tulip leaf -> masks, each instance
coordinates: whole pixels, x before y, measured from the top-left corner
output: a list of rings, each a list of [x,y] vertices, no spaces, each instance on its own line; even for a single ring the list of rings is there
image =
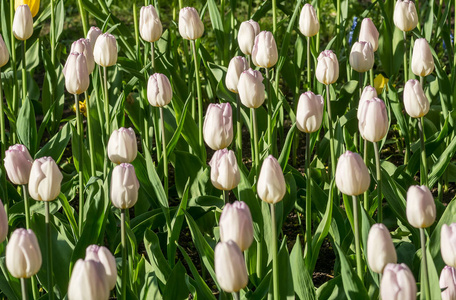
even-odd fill
[[[284,172],[286,168],[286,166],[287,166],[291,150],[295,132],[296,130],[296,122],[289,130],[280,155],[278,161]]]
[[[6,261],[5,257],[0,257],[0,270],[1,268],[0,277],[0,291],[8,298],[6,299],[14,300],[18,300],[20,299],[21,291],[19,279],[13,278],[15,277],[10,276],[6,266]]]
[[[311,300],[316,299],[314,284],[313,285],[312,279],[304,262],[302,249],[299,235],[297,235],[295,244],[290,255],[290,262],[293,281],[294,290],[299,299],[304,300]]]
[[[37,142],[37,133],[35,117],[35,112],[31,101],[28,97],[23,99],[23,103],[19,111],[17,122],[17,134],[21,143],[27,147],[32,157],[33,157],[36,152]]]
[[[447,168],[452,158],[456,152],[456,139],[453,138],[451,142],[440,156],[436,162],[432,165],[431,170],[431,171],[428,176],[429,182],[429,187],[435,186],[434,185],[443,174]]]
[[[346,296],[344,292],[341,275],[340,275],[330,280],[325,283],[318,288],[316,294],[317,292],[317,299],[338,300],[342,300],[346,299]]]
[[[46,156],[50,156],[58,163],[59,163],[71,137],[72,133],[71,127],[69,123],[68,123],[63,126],[64,127],[55,134],[35,155],[35,159]]]
[[[295,299],[295,294],[293,284],[294,280],[293,279],[289,256],[287,246],[287,240],[286,236],[283,240],[277,255],[279,270],[279,291],[280,299],[291,299],[289,300]],[[272,294],[272,289],[270,289],[269,294]],[[271,277],[271,287],[273,280]]]
[[[175,300],[184,299],[188,299],[189,290],[188,290],[187,286],[183,284],[185,281],[186,270],[180,261],[179,261],[174,268],[171,273],[165,287],[163,294],[163,299],[177,299]]]
[[[169,278],[171,274],[172,270],[164,256],[160,248],[160,243],[157,235],[153,231],[146,229],[144,236],[144,243],[149,260],[152,268],[161,284],[165,285]]]

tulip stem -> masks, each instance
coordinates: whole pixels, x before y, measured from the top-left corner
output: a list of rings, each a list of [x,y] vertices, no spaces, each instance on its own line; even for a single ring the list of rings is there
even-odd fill
[[[24,202],[25,217],[26,229],[30,229],[30,208],[28,196],[27,191],[27,187],[25,183],[23,186],[22,184],[22,190]]]
[[[79,171],[78,169],[79,191],[79,237],[82,233],[83,224],[84,202],[83,176],[83,137],[81,127],[82,126],[80,110],[79,105],[78,95],[74,94],[75,105],[76,113],[76,121],[78,145],[78,163]]]
[[[421,292],[423,295],[423,288],[424,290],[425,298],[426,300],[430,300],[431,298],[430,293],[430,289],[428,273],[427,265],[426,244],[426,238],[424,228],[420,228],[420,236],[422,252],[422,265],[424,276],[424,286],[422,286],[422,290]]]
[[[233,292],[232,295],[234,300],[240,300],[240,292],[239,291],[237,292]]]
[[[306,261],[307,266],[311,261],[312,253],[312,249],[311,220],[311,182],[310,177],[311,179],[310,164],[311,151],[310,142],[310,133],[306,133],[306,152],[305,167],[307,175],[306,178],[306,236],[307,250],[306,257]]]
[[[204,146],[203,141],[203,104],[201,92],[201,86],[199,74],[199,67],[197,59],[196,44],[195,40],[191,40],[192,47],[194,59],[195,69],[195,73],[197,89],[198,111],[198,124],[199,134],[198,132],[199,139],[199,143],[200,151],[203,151]]]
[[[258,142],[257,131],[257,127],[256,112],[254,108],[251,108],[253,123],[253,129],[254,149],[254,163],[255,173],[258,179],[259,172],[258,174],[259,160]]]
[[[26,284],[26,278],[22,278],[20,279],[21,285],[21,290],[22,296],[22,300],[28,300],[28,296]]]
[[[109,96],[107,84],[107,67],[103,67],[103,81],[104,101],[104,106],[106,133],[106,140],[105,138],[106,144],[106,148],[110,137],[110,124],[109,103]],[[107,178],[108,168],[108,162],[109,164],[108,158],[107,151],[105,151],[104,173],[105,178]]]
[[[15,1],[10,1],[10,20],[11,36],[10,34],[11,49],[14,49],[14,51],[11,51],[10,66],[12,67],[12,71],[14,86],[12,90],[13,94],[13,100],[12,105],[13,115],[17,118],[19,107],[19,91],[17,73],[17,67],[16,63],[17,61],[16,50],[15,52],[16,46],[16,39],[12,31],[13,23],[15,12]],[[15,128],[11,128],[12,136],[12,141],[14,145],[17,140],[17,136]]]
[[[267,112],[268,116],[267,123],[267,138],[269,146],[269,150],[268,153],[271,154],[273,150],[272,135],[272,99],[270,91],[270,82],[269,69],[265,67],[265,72],[267,84]]]
[[[369,213],[370,204],[369,202],[368,191],[366,190],[363,195],[364,201],[364,207],[367,213],[368,211]],[[366,165],[367,167],[368,157],[368,144],[367,140],[364,140],[364,157],[364,162]]]
[[[273,21],[273,32],[274,36],[276,35],[277,25],[277,13],[276,6],[277,8],[276,0],[272,0],[272,5]]]
[[[24,104],[27,94],[27,82],[26,63],[26,40],[23,41],[22,54],[22,95],[23,99],[22,100],[22,104]]]
[[[163,112],[163,107],[159,107],[160,113],[160,119],[162,135],[163,156],[164,179],[164,187],[166,198],[167,200],[168,198],[168,162],[166,146],[165,134],[165,130]]]
[[[88,26],[86,17],[82,0],[78,0],[78,5],[80,13],[82,23],[83,27],[84,34],[85,36],[88,32]],[[50,0],[52,1],[54,0]]]
[[[308,86],[307,88],[310,92],[311,88],[311,69],[310,52],[310,37],[307,37],[307,78]]]
[[[127,253],[126,236],[125,238],[126,233],[125,214],[126,214],[125,209],[121,209],[121,233],[122,255],[122,277],[121,286],[121,298],[122,300],[126,300],[126,294],[127,272],[127,268],[126,263],[127,257]]]
[[[152,74],[156,72],[155,67],[155,58],[154,47],[155,43],[153,42],[151,42],[151,62],[152,70]]]
[[[56,43],[55,34],[55,0],[50,0],[51,8],[51,16],[50,31],[51,51],[51,60],[54,70],[55,68],[55,41]],[[87,33],[88,32],[84,30],[84,34],[82,35],[86,35]],[[51,89],[52,91],[54,90],[52,89]]]
[[[225,205],[229,203],[230,203],[229,198],[229,191],[223,190],[223,197]]]
[[[330,90],[329,85],[326,85],[326,91],[327,109],[329,133],[330,137],[330,146],[331,172],[330,176],[334,176],[335,174],[335,167],[336,169],[335,160],[335,153],[333,135],[333,126],[331,114],[330,92]]]
[[[275,204],[272,203],[270,204],[271,214],[272,238],[273,270],[273,292],[274,298],[272,299],[280,299],[279,295],[278,278],[279,272],[278,268],[277,249],[277,232],[275,214]]]
[[[148,115],[152,117],[152,121],[154,125],[154,129],[155,141],[157,156],[157,161],[158,163],[161,158],[161,148],[159,147],[160,141],[160,135],[158,131],[158,116],[155,109],[154,108],[149,106],[149,110],[152,112]],[[151,42],[151,60],[152,72],[150,73],[154,74],[156,72],[155,65],[155,56],[154,49],[155,43]],[[147,132],[147,139],[149,139],[149,135]],[[165,149],[165,146],[162,148]],[[161,116],[161,111],[160,114]]]
[[[4,109],[4,104],[2,91],[2,87],[1,68],[0,71],[0,125],[1,145],[1,149],[0,149],[3,156],[4,159],[5,157],[6,143],[5,128]],[[7,214],[9,207],[9,202],[7,190],[7,186],[6,171],[3,163],[2,166],[2,181],[4,192],[5,210]]]
[[[373,141],[376,164],[377,194],[377,201],[378,205],[377,212],[377,223],[382,223],[383,218],[382,217],[382,200],[383,200],[382,196],[381,175],[380,155],[379,150],[378,143],[374,142]]]
[[[86,116],[87,122],[87,131],[89,143],[89,150],[90,156],[89,154],[90,159],[91,171],[91,175],[93,178],[96,174],[95,165],[94,155],[95,156],[94,152],[93,137],[93,133],[91,123],[90,106],[90,102],[89,97],[87,91],[85,92],[86,106],[86,110],[87,118]]]
[[[237,155],[238,165],[242,165],[242,128],[241,109],[241,105],[240,98],[238,93],[236,93],[236,98],[237,118],[237,128],[236,145],[236,149]]]
[[[374,82],[374,78],[373,69],[372,67],[369,71],[370,80],[370,84],[373,88],[375,86]]]
[[[363,270],[361,257],[360,242],[359,226],[358,209],[358,203],[357,198],[356,196],[352,196],[353,206],[354,225],[355,245],[355,251],[356,259],[357,273],[359,278],[363,283]]]
[[[45,221],[46,231],[47,253],[47,271],[48,289],[49,299],[53,300],[54,299],[54,295],[53,286],[54,288],[52,272],[53,274],[52,246],[51,235],[50,214],[49,201],[44,201],[45,209]]]
[[[363,82],[363,73],[361,72],[359,72],[359,97],[360,99],[363,91],[364,80]],[[358,108],[359,110],[359,107]]]
[[[421,181],[421,185],[425,185],[428,186],[428,181],[427,170],[428,170],[427,166],[427,162],[425,145],[424,134],[423,121],[423,117],[417,119],[418,123],[420,138],[421,154],[422,164],[421,175],[420,177]]]
[[[406,36],[406,32],[403,32],[404,48],[403,62],[404,66],[404,82],[407,82],[408,79],[407,74],[408,65],[407,64],[407,47]]]

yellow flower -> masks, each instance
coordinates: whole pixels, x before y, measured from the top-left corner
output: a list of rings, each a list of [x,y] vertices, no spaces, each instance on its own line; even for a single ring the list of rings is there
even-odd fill
[[[387,92],[388,91],[387,84],[389,80],[389,79],[384,77],[382,74],[379,74],[375,77],[374,82],[374,86],[376,90],[377,94],[381,95],[380,94],[384,91],[383,90],[385,87]]]
[[[16,10],[18,6],[26,4],[27,5],[28,5],[31,11],[32,17],[35,17],[37,14],[39,10],[40,6],[40,0],[15,0],[15,10]]]
[[[86,109],[87,104],[86,99],[83,101],[79,101],[79,107],[80,113],[82,113],[86,118],[87,116],[87,107]],[[76,108],[74,104],[72,107],[72,109],[75,113],[76,112]]]

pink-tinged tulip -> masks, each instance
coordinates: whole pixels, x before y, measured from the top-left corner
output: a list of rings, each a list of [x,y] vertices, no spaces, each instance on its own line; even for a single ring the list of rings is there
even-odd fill
[[[339,76],[339,63],[337,57],[332,50],[326,50],[322,52],[318,57],[318,61],[316,69],[316,77],[319,82],[323,84],[328,85],[336,82]]]
[[[93,260],[85,260],[79,259],[74,266],[69,283],[68,290],[68,300],[105,300],[109,299],[109,288],[107,278],[102,264]]]
[[[30,174],[29,183],[29,193],[32,198],[38,201],[50,201],[54,200],[58,197],[60,193],[61,183],[63,176],[55,162],[52,157],[43,157],[35,160],[33,163]]]
[[[6,253],[5,258],[7,267],[12,276],[16,278],[29,278],[34,275],[40,270],[42,263],[42,258],[41,253],[37,239],[33,231],[21,228],[14,230],[11,236],[6,247]]]
[[[97,40],[99,36],[103,34],[101,30],[97,27],[92,26],[89,30],[86,37],[89,41],[91,45],[92,50],[94,49],[96,41]]]
[[[369,266],[374,272],[382,274],[386,265],[390,263],[397,264],[397,256],[395,248],[390,234],[388,230],[384,224],[380,223],[372,225],[368,235],[367,246],[367,258]]]
[[[424,186],[410,186],[407,192],[407,198],[406,213],[408,222],[415,228],[426,228],[431,226],[434,222],[436,218],[436,208],[435,204],[434,199],[428,187],[423,185]]]
[[[109,289],[111,290],[116,286],[117,273],[116,262],[115,258],[110,251],[106,247],[102,246],[95,245],[91,245],[86,248],[86,253],[85,260],[93,260],[102,264],[106,275]]]
[[[221,242],[227,242],[230,240],[234,241],[237,244],[241,251],[245,251],[249,248],[253,241],[254,236],[253,223],[251,214],[249,208],[246,203],[241,201],[237,201],[232,204],[226,204],[221,215],[219,223],[220,229],[220,238]]]
[[[29,153],[28,149],[24,145],[16,144],[17,145],[10,146],[7,151],[5,151],[4,165],[9,179],[13,184],[20,185],[27,184],[29,181],[30,173],[32,166],[33,160]]]
[[[0,200],[0,244],[6,239],[8,232],[8,218],[2,202]]]
[[[30,9],[28,5],[24,4],[17,7],[16,10],[13,21],[12,30],[15,37],[19,40],[26,40],[32,36],[33,32],[33,18]]]
[[[440,246],[441,244],[441,255],[444,262],[451,267],[456,268],[456,223],[453,223],[450,225],[443,224],[441,231]]]
[[[432,73],[434,69],[434,60],[431,51],[430,47],[426,39],[420,38],[415,41],[413,49],[413,53],[411,63],[411,67],[412,71],[416,76],[420,76],[424,77]]]
[[[359,130],[362,137],[366,140],[372,142],[377,142],[381,140],[385,137],[388,132],[389,124],[388,117],[385,104],[381,99],[375,97],[375,98],[365,101],[364,100],[358,110],[360,112],[359,125]]]
[[[116,166],[113,170],[111,180],[110,195],[112,204],[116,207],[120,209],[128,209],[135,205],[138,198],[139,182],[136,176],[135,170],[133,165],[127,163],[123,163]]]
[[[130,163],[136,158],[137,154],[137,142],[135,133],[132,128],[123,128],[123,127],[113,131],[108,142],[107,150],[109,159],[116,164],[126,163]]]
[[[3,39],[1,33],[0,36],[0,68],[7,64],[7,63],[9,60],[9,53],[5,43]]]
[[[322,121],[324,105],[324,101],[322,95],[315,95],[313,92],[309,91],[302,94],[299,99],[296,116],[296,124],[298,129],[303,132],[308,133],[316,132],[320,128]]]
[[[258,67],[264,68],[268,68],[273,67],[277,63],[278,59],[278,52],[276,43],[274,37],[272,33],[268,31],[262,31],[256,36],[252,52],[252,60],[254,64]]]
[[[76,52],[81,53],[83,54],[86,60],[87,64],[87,69],[89,73],[92,73],[94,69],[95,65],[94,57],[93,54],[93,50],[90,41],[87,39],[82,38],[72,43],[70,53]]]
[[[240,56],[236,56],[231,59],[228,68],[225,80],[225,82],[227,89],[234,93],[238,93],[238,84],[240,76],[241,75],[243,71],[247,70],[249,66],[247,61],[244,57]]]
[[[274,204],[281,201],[285,195],[286,191],[286,185],[282,169],[279,164],[277,160],[270,154],[263,162],[260,173],[258,178],[257,189],[257,194],[261,200],[271,204]]]
[[[246,55],[251,55],[252,53],[253,48],[255,40],[255,37],[260,33],[260,29],[259,25],[256,21],[252,20],[248,20],[250,21],[245,21],[241,23],[239,30],[237,40],[238,38],[238,41],[239,47],[242,53]]]
[[[455,300],[456,298],[456,269],[452,267],[449,266],[445,266],[442,271],[440,276],[439,283],[440,289],[443,290],[441,294],[442,300]]]
[[[240,99],[243,105],[249,108],[257,108],[261,106],[264,102],[265,98],[265,87],[262,82],[263,78],[262,74],[258,71],[251,68],[241,73],[238,84],[238,90]]]
[[[372,46],[374,52],[378,50],[378,45],[379,33],[376,27],[370,18],[364,18],[361,24],[361,26],[359,34],[359,41],[362,42],[369,42]]]
[[[413,30],[417,26],[418,22],[418,17],[415,5],[413,1],[407,0],[397,0],[394,12],[393,19],[395,26],[399,28],[400,30],[405,32]]]
[[[155,8],[152,4],[148,6],[143,6],[140,11],[139,28],[142,39],[148,42],[155,42],[159,40],[162,34],[163,30],[161,21]]]
[[[370,182],[370,175],[368,170],[363,160],[359,154],[350,151],[346,151],[345,153],[341,155],[338,161],[336,171],[336,184],[339,190],[343,193],[350,196],[355,196],[359,195],[363,193],[369,188]]]
[[[214,250],[215,270],[217,280],[221,288],[227,293],[234,292],[238,292],[246,286],[248,282],[248,275],[243,255],[239,247],[234,241],[230,240],[231,241],[218,243]]]
[[[240,181],[240,172],[238,167],[236,158],[233,151],[225,149],[221,149],[216,151],[213,156],[210,162],[211,170],[211,181],[214,186],[215,187],[220,190],[224,190],[228,191],[236,188]]]
[[[220,104],[210,104],[207,109],[205,118],[203,126],[203,134],[204,140],[209,147],[214,150],[218,150],[226,148],[231,144],[233,137],[232,110],[230,103],[222,103]]]
[[[384,269],[382,278],[380,286],[380,293],[382,299],[395,300],[416,300],[416,296],[417,290],[415,278],[410,270],[407,265],[403,264],[388,264]]]
[[[299,29],[302,34],[307,37],[310,37],[315,36],[318,32],[320,28],[320,26],[318,18],[316,12],[314,8],[311,4],[306,3],[303,7],[300,14],[299,25]]]
[[[78,95],[85,92],[88,89],[90,81],[89,80],[89,73],[87,67],[87,62],[83,53],[74,52],[69,55],[63,70],[63,73],[65,77],[65,87],[69,93]]]
[[[97,64],[103,67],[107,67],[115,65],[117,61],[118,52],[116,38],[112,34],[106,33],[99,36],[96,40],[94,48],[94,59]]]
[[[425,94],[419,81],[414,79],[410,79],[405,85],[403,95],[404,106],[407,113],[410,117],[415,118],[419,118],[427,114],[430,108],[430,104]]]
[[[204,31],[204,25],[200,18],[198,13],[196,9],[192,7],[185,7],[180,10],[179,17],[179,32],[183,39],[191,40],[195,40],[199,38],[203,35]]]
[[[165,106],[171,102],[173,95],[171,85],[169,79],[163,74],[157,73],[153,73],[155,74],[151,75],[148,81],[147,92],[147,97],[150,104],[155,107],[161,107]]]
[[[360,119],[361,115],[361,109],[363,102],[367,101],[365,100],[370,100],[377,97],[378,96],[375,88],[369,85],[365,87],[362,93],[359,101],[357,114],[357,118]]]
[[[349,61],[352,68],[356,71],[362,73],[372,69],[374,62],[374,51],[370,42],[365,42],[359,41],[361,42],[355,42],[351,50]]]

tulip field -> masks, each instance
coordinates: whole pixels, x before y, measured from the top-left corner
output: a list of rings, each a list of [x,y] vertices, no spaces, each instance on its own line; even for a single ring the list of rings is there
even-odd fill
[[[293,0],[122,1],[64,0],[0,0],[0,177],[0,299],[67,299],[71,300],[138,299],[310,299],[456,300],[456,58],[456,1],[369,0]]]

